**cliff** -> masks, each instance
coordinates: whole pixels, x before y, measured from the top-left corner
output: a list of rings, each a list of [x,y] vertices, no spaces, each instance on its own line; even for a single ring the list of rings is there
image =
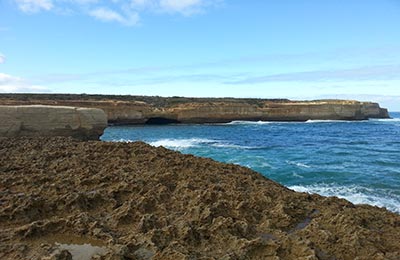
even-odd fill
[[[97,141],[107,126],[107,119],[105,113],[101,109],[89,108],[84,108],[57,106],[35,105],[28,105],[24,106],[0,106],[0,137],[36,136],[69,136],[85,140],[93,139]]]
[[[289,260],[300,259],[319,260],[340,259],[344,260],[363,259],[400,259],[400,216],[384,209],[366,205],[355,205],[343,199],[294,192],[246,168],[235,165],[219,163],[209,159],[185,155],[162,148],[155,148],[143,143],[80,142],[64,138],[3,138],[0,142],[0,259],[70,259],[84,253],[90,260],[92,255],[99,254],[91,259],[153,259],[172,260],[195,259],[282,259]]]
[[[389,118],[387,109],[381,108],[377,103],[346,100],[325,100],[303,101],[292,101],[284,99],[244,99],[222,98],[191,98],[173,97],[169,98],[137,96],[110,96],[94,95],[30,94],[1,94],[0,99],[0,105],[40,104],[62,106],[79,106],[103,109],[107,115],[109,124],[146,124],[181,123],[223,123],[236,120],[267,121],[296,121],[319,120],[363,120],[371,118]]]

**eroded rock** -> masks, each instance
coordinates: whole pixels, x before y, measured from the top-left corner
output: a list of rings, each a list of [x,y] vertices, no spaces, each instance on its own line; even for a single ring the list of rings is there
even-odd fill
[[[0,105],[43,104],[61,106],[73,106],[99,108],[106,112],[109,124],[158,124],[181,123],[224,123],[237,120],[261,121],[296,121],[319,120],[363,120],[371,118],[390,118],[387,109],[380,107],[378,103],[368,102],[361,102],[353,100],[329,100],[295,101],[284,99],[202,98],[166,97],[95,95],[50,94],[0,94]]]
[[[59,257],[53,254],[65,249],[73,256],[73,250],[69,247],[60,248],[59,244],[86,245],[102,248],[96,259],[302,259],[347,259],[400,259],[400,216],[381,208],[365,205],[355,205],[343,199],[295,192],[276,183],[247,168],[174,152],[161,147],[155,148],[141,142],[131,143],[83,142],[67,138],[7,138],[0,141],[0,259],[40,259],[48,257]],[[64,251],[64,260],[70,256]]]
[[[39,105],[28,105],[24,106],[0,106],[0,136],[5,137],[32,136],[69,136],[80,139],[87,140],[97,140],[102,134],[107,125],[107,117],[103,110],[92,108],[70,107]]]

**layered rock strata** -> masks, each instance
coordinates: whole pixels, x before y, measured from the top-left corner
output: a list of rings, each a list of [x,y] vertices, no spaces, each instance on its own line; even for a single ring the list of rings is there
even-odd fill
[[[81,142],[63,138],[20,139],[2,138],[0,145],[0,259],[70,259],[81,253],[97,259],[161,259],[165,260],[202,259],[286,259],[330,260],[379,259],[400,260],[400,216],[385,209],[366,205],[355,205],[343,199],[294,192],[246,168],[171,151],[161,147],[155,148],[143,143],[131,143]]]
[[[5,137],[32,136],[69,136],[84,140],[97,140],[107,126],[107,117],[103,110],[94,108],[82,108],[57,106],[35,105],[27,105],[25,106],[0,106],[0,136]]]
[[[256,99],[210,98],[187,98],[175,97],[167,98],[157,97],[123,96],[79,95],[13,95],[2,94],[0,98],[0,104],[6,105],[33,104],[80,106],[86,107],[99,108],[106,112],[109,124],[133,124],[196,123],[223,123],[237,120],[266,121],[296,121],[319,120],[363,120],[371,118],[389,118],[387,109],[382,108],[376,103],[345,100],[292,101],[284,99],[280,100]]]

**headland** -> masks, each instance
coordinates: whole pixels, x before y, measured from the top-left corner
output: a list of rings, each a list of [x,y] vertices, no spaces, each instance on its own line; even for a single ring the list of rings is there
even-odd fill
[[[181,123],[225,123],[236,120],[257,121],[296,121],[319,120],[364,120],[372,118],[390,118],[387,109],[380,107],[378,103],[349,100],[328,100],[294,101],[286,99],[254,99],[232,98],[195,98],[175,97],[106,95],[66,94],[0,94],[0,105],[44,105],[100,108],[107,114],[108,124],[158,124]]]

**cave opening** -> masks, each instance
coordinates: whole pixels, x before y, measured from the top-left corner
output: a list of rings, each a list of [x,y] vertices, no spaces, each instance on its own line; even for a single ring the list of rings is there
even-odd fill
[[[156,125],[176,124],[180,123],[181,122],[175,119],[166,118],[162,117],[152,117],[147,120],[145,124]]]

